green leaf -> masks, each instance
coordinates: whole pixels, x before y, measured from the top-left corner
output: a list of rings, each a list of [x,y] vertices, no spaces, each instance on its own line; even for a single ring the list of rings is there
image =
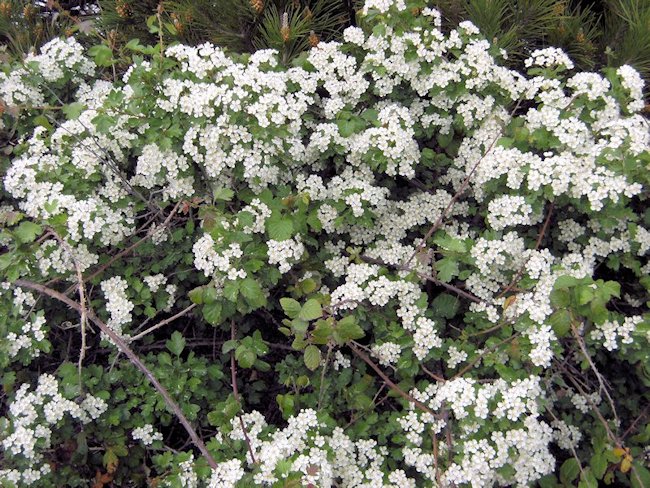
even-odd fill
[[[604,283],[602,287],[603,291],[607,293],[608,297],[614,296],[615,297],[620,298],[621,284],[615,281],[608,281]]]
[[[596,478],[592,472],[590,468],[586,467],[588,468],[583,469],[578,487],[579,488],[598,488],[598,482]]]
[[[314,320],[322,316],[322,308],[320,302],[314,298],[310,299],[303,305],[299,314],[299,318],[309,321],[310,320]]]
[[[14,231],[14,233],[18,239],[23,243],[28,243],[34,241],[36,237],[42,233],[42,229],[40,225],[34,223],[29,221],[23,221]]]
[[[267,220],[267,231],[270,239],[278,241],[283,241],[291,238],[294,232],[294,228],[292,220],[288,218],[284,217],[272,217]]]
[[[8,268],[12,264],[14,259],[14,255],[10,253],[6,253],[1,255],[0,256],[0,271],[3,271]]]
[[[593,290],[590,285],[582,285],[576,289],[577,300],[579,305],[584,305],[590,302],[594,298],[594,294]]]
[[[312,333],[312,339],[314,343],[322,345],[327,344],[332,334],[333,330],[332,326],[325,320],[318,320]]]
[[[225,284],[223,291],[225,298],[231,302],[235,302],[239,293],[239,281],[230,281]]]
[[[202,310],[203,316],[207,322],[211,325],[215,326],[221,323],[222,305],[220,302],[214,302],[212,303],[208,303],[204,305]]]
[[[590,465],[594,474],[597,479],[602,479],[607,469],[608,465],[607,457],[603,452],[594,454],[591,458]]]
[[[565,275],[557,278],[554,284],[554,289],[558,290],[559,289],[565,289],[573,287],[579,283],[579,280],[574,277]]]
[[[288,394],[282,395],[284,394],[278,394],[276,397],[276,401],[280,409],[283,414],[283,416],[288,417],[294,414],[294,406],[295,404],[294,395]]]
[[[337,123],[340,135],[343,137],[348,137],[354,134],[356,125],[353,120],[338,120]]]
[[[565,308],[569,306],[571,302],[571,296],[570,292],[566,289],[560,288],[561,289],[556,289],[551,292],[550,299],[552,305],[556,308]]]
[[[549,318],[549,322],[553,329],[556,335],[561,338],[567,336],[570,329],[571,321],[571,316],[569,311],[565,309],[560,309],[553,313]]]
[[[135,38],[130,40],[127,44],[125,44],[124,48],[140,52],[144,46],[140,45],[140,40],[137,38]]]
[[[226,188],[218,188],[213,191],[213,199],[216,200],[227,201],[231,201],[234,196],[234,192],[232,189]]]
[[[289,318],[293,319],[297,318],[301,311],[301,307],[300,303],[296,300],[292,298],[285,297],[280,299],[280,303],[285,313]]]
[[[222,346],[222,353],[225,354],[235,349],[238,345],[238,341],[236,340],[227,340]]]
[[[444,258],[435,262],[435,266],[437,273],[437,278],[444,282],[450,282],[454,276],[457,276],[459,272],[459,268],[458,263],[456,260],[449,258]]]
[[[575,458],[568,458],[562,465],[560,469],[560,479],[563,483],[567,484],[571,484],[576,479],[580,472],[580,467],[578,463]]]
[[[445,233],[436,236],[433,240],[434,243],[440,247],[446,250],[455,252],[462,253],[466,252],[466,247],[463,241],[459,239],[454,238],[450,236]]]
[[[114,62],[112,50],[107,45],[103,44],[92,46],[92,47],[88,49],[88,54],[93,57],[95,63],[99,66],[107,67],[112,66],[113,62]]]
[[[237,361],[240,366],[247,369],[251,368],[256,361],[257,357],[254,351],[241,345],[235,350],[235,356]]]
[[[633,488],[646,488],[650,487],[650,472],[641,462],[635,461],[633,464],[633,469],[630,475],[631,483]]]
[[[316,370],[319,367],[321,359],[321,352],[319,348],[313,345],[308,345],[304,352],[304,362],[306,367],[312,371]]]
[[[188,294],[190,301],[195,304],[199,305],[203,304],[203,298],[204,288],[202,285],[191,290]]]
[[[240,286],[240,290],[242,294],[250,305],[255,308],[258,308],[262,306],[267,302],[260,284],[254,279],[249,277],[241,281]]]
[[[333,336],[338,344],[342,345],[350,341],[362,338],[365,334],[362,328],[357,324],[354,316],[349,316],[339,320],[336,327],[334,330]]]
[[[459,305],[459,301],[456,297],[446,293],[442,293],[437,296],[432,302],[432,306],[436,313],[441,316],[448,319],[453,318],[456,314],[458,310]]]
[[[68,120],[73,120],[78,118],[81,113],[86,107],[82,103],[76,102],[75,102],[62,106],[62,110]]]
[[[169,351],[179,357],[185,346],[186,342],[184,337],[179,331],[175,331],[172,335],[170,339],[166,341],[166,346]]]

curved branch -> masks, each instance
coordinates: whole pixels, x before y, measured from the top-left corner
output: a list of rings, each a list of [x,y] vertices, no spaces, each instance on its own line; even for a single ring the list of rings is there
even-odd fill
[[[91,311],[87,311],[87,318],[97,325],[99,329],[109,337],[122,353],[124,353],[129,359],[148,379],[163,398],[166,404],[179,420],[189,435],[195,445],[206,459],[211,468],[216,469],[217,463],[207,449],[204,443],[193,428],[179,406],[173,399],[165,388],[147,367],[119,335],[118,335],[101,320]],[[46,295],[59,301],[80,312],[82,308],[79,304],[60,292],[39,284],[27,280],[19,279],[13,283],[18,286],[34,290]]]

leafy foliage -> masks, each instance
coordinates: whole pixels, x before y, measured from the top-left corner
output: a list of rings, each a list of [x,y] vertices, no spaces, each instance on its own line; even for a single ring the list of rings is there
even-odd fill
[[[320,43],[306,52],[283,40],[282,50],[232,55],[210,44],[197,47],[166,42],[179,31],[165,8],[149,14],[145,24],[154,41],[106,42],[86,49],[73,39],[52,41],[38,54],[8,65],[0,77],[3,131],[19,134],[6,158],[0,218],[0,327],[2,482],[46,486],[377,486],[394,487],[526,485],[591,487],[601,483],[639,487],[647,485],[646,448],[650,440],[649,269],[650,214],[647,210],[650,154],[641,78],[629,65],[596,73],[579,72],[565,53],[555,49],[534,50],[524,61],[525,73],[508,70],[495,60],[503,44],[526,51],[526,38],[499,36],[505,17],[543,26],[551,4],[530,5],[525,15],[504,1],[467,3],[493,41],[491,45],[471,22],[443,29],[439,14],[421,1],[367,0],[359,15],[360,26],[345,29],[342,43]],[[304,7],[266,5],[273,23],[304,35],[307,27],[283,14],[305,15]]]

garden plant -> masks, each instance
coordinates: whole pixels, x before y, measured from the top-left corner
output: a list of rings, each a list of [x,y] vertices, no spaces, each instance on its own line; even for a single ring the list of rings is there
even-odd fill
[[[569,56],[557,48],[537,49],[524,60],[524,73],[503,65],[508,52],[485,38],[471,21],[444,28],[441,14],[423,0],[365,0],[356,25],[345,29],[340,42],[321,42],[291,60],[275,49],[235,55],[209,43],[194,46],[167,43],[162,14],[149,23],[159,40],[151,47],[131,39],[118,54],[105,44],[86,49],[73,38],[56,39],[0,72],[1,126],[5,139],[0,218],[0,478],[2,486],[341,487],[380,488],[526,486],[555,487],[650,486],[647,446],[650,442],[649,185],[650,142],[641,75],[627,64],[598,73],[577,70]],[[123,74],[114,68],[128,58],[130,66]]]

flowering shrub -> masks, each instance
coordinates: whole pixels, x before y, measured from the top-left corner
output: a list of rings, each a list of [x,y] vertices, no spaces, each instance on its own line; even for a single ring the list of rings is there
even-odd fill
[[[343,43],[321,43],[285,68],[272,50],[231,57],[212,45],[168,47],[163,54],[132,41],[133,64],[120,80],[109,81],[73,39],[55,41],[0,76],[0,91],[8,108],[2,124],[21,135],[3,181],[7,197],[1,210],[0,363],[3,367],[2,478],[7,484],[50,486],[137,486],[411,487],[440,486],[597,486],[599,482],[649,486],[645,446],[649,442],[650,326],[647,311],[650,234],[647,195],[650,135],[641,110],[643,81],[630,67],[598,73],[575,73],[570,58],[554,49],[532,52],[525,75],[498,65],[499,53],[467,22],[443,33],[439,14],[418,1],[366,0],[360,26],[346,29]],[[96,51],[95,61],[107,67],[105,53]]]

